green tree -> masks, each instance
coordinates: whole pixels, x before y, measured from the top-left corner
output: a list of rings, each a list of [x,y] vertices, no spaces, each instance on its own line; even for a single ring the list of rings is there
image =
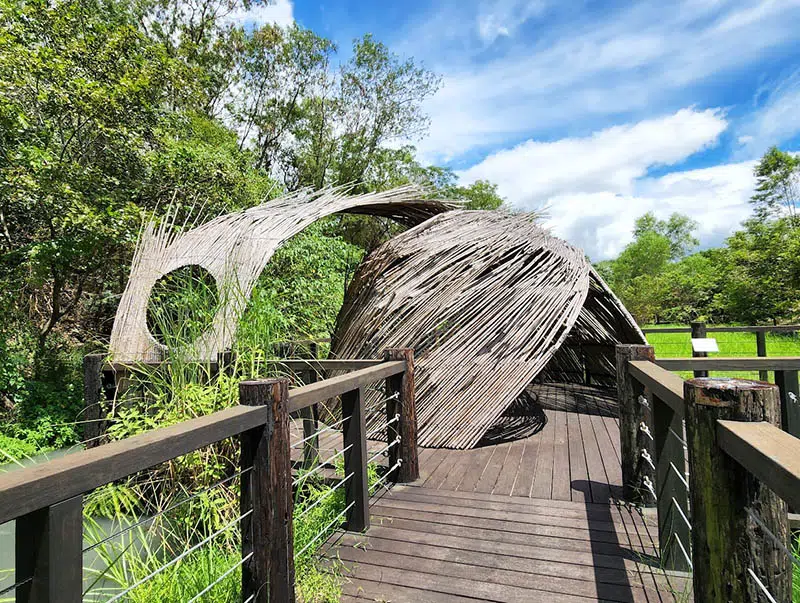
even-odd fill
[[[699,240],[693,234],[698,227],[698,223],[687,216],[677,213],[673,213],[668,220],[658,220],[651,211],[639,217],[635,222],[634,237],[638,238],[648,232],[654,232],[668,238],[670,245],[670,260],[676,260],[684,256],[699,244]]]
[[[755,192],[750,201],[754,206],[757,219],[763,220],[769,217],[778,217],[785,216],[790,218],[790,225],[796,226],[797,212],[797,205],[800,201],[800,157],[788,153],[772,147],[765,154],[754,169],[757,183]]]

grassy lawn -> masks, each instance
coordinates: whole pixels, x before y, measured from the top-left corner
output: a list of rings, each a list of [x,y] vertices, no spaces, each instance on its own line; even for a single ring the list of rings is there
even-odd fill
[[[709,337],[716,339],[720,352],[713,356],[732,357],[757,357],[756,338],[755,333],[732,332],[709,332]],[[685,357],[691,357],[692,351],[689,333],[647,333],[646,336],[649,343],[654,346],[656,358]],[[800,356],[800,338],[799,334],[767,333],[766,338],[767,356]],[[758,379],[758,372],[735,372],[719,373],[715,372],[711,375],[736,377]],[[644,328],[665,328],[669,326],[686,326],[682,325],[649,325]],[[688,377],[692,374],[681,372],[682,377]],[[770,381],[774,380],[774,375],[770,372]]]

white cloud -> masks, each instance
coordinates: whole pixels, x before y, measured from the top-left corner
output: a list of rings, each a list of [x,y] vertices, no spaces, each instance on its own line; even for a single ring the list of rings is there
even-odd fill
[[[541,14],[547,6],[542,0],[496,0],[481,5],[477,19],[478,33],[483,42],[489,44],[493,42],[499,37],[513,35],[517,28],[533,17]]]
[[[548,224],[555,234],[582,248],[594,261],[616,257],[631,240],[635,218],[650,211],[663,220],[675,211],[687,215],[699,222],[698,236],[703,248],[720,245],[751,213],[749,202],[754,187],[753,168],[756,161],[748,161],[674,173],[657,178],[647,178],[637,182],[632,194],[622,195],[608,191],[584,194],[564,194],[551,198],[547,206]]]
[[[743,133],[738,140],[746,147],[739,153],[753,156],[761,155],[769,147],[791,139],[800,132],[800,71],[797,71],[773,86],[762,103],[739,129]]]
[[[674,164],[715,143],[728,124],[720,111],[715,109],[700,111],[690,108],[681,110],[672,115],[621,126],[615,126],[582,138],[568,138],[550,142],[530,140],[510,149],[494,153],[478,164],[459,174],[465,182],[484,179],[497,183],[499,192],[517,207],[531,208],[554,196],[567,192],[574,194],[608,191],[614,194],[631,194],[635,180],[645,175],[648,169],[653,166]]]
[[[699,235],[704,246],[718,244],[751,213],[748,201],[753,189],[753,162],[743,162],[702,169],[675,172],[659,177],[646,177],[647,170],[655,166],[672,165],[715,143],[728,124],[719,110],[683,109],[671,115],[606,129],[584,138],[570,138],[549,142],[528,141],[513,148],[495,153],[477,165],[459,174],[465,183],[486,178],[498,184],[498,191],[518,209],[546,209],[549,224],[557,235],[584,249],[593,260],[615,257],[630,240],[634,220],[649,210],[664,218],[673,212],[684,213],[701,223]]]
[[[457,159],[472,151],[490,149],[514,137],[538,135],[568,127],[574,131],[587,131],[610,118],[639,118],[695,102],[690,96],[691,86],[712,82],[723,83],[727,74],[779,52],[797,40],[796,22],[800,17],[800,0],[783,0],[779,2],[683,0],[680,4],[641,0],[620,10],[585,16],[567,8],[573,3],[560,3],[548,9],[536,36],[512,45],[500,56],[484,53],[486,42],[520,25],[513,17],[501,18],[502,11],[476,7],[469,2],[459,3],[458,9],[446,8],[411,32],[404,32],[405,48],[444,75],[442,89],[425,106],[432,118],[430,136],[418,145],[421,159],[434,163]],[[482,38],[470,38],[465,20],[473,18],[475,13],[482,24]],[[437,36],[429,24],[448,22],[446,33]],[[457,38],[459,22],[463,38]]]
[[[291,0],[267,0],[257,3],[253,3],[248,10],[239,9],[227,17],[232,22],[248,25],[259,26],[269,23],[273,23],[282,27],[286,27],[294,24],[293,7]]]

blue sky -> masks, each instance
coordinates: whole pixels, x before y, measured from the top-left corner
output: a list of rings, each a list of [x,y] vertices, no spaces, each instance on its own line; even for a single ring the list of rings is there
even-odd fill
[[[441,90],[424,105],[432,121],[427,137],[414,141],[420,161],[453,167],[465,184],[480,178],[496,182],[502,195],[517,209],[544,211],[554,233],[583,248],[594,261],[615,256],[629,240],[634,218],[649,210],[664,218],[676,210],[699,221],[702,247],[720,244],[751,212],[747,202],[753,188],[753,164],[769,145],[800,151],[800,0],[761,1],[687,0],[608,2],[581,0],[518,0],[417,2],[347,1],[310,2],[275,0],[273,5],[261,10],[258,18],[298,23],[332,39],[345,51],[354,37],[370,32],[401,56],[412,56],[443,77]]]

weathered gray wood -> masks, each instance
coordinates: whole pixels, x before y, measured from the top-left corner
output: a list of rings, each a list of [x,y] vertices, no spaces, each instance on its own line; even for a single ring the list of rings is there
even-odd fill
[[[757,355],[759,357],[767,357],[766,334],[764,331],[758,331],[754,334],[756,335]],[[759,370],[759,379],[762,381],[768,381],[768,371],[764,370]]]
[[[384,353],[386,362],[397,361],[402,361],[405,369],[402,373],[395,374],[386,381],[386,392],[389,397],[397,393],[399,398],[386,401],[387,421],[399,413],[399,423],[389,426],[389,433],[400,436],[401,440],[399,445],[390,449],[390,467],[394,466],[399,458],[401,465],[391,478],[396,483],[406,483],[416,480],[419,476],[419,466],[417,442],[417,422],[414,377],[414,351],[410,349],[387,349]]]
[[[657,505],[658,509],[658,529],[662,565],[667,569],[686,571],[690,571],[690,564],[680,546],[690,555],[691,540],[690,527],[687,521],[689,514],[689,492],[681,479],[685,473],[685,457],[683,444],[680,440],[683,434],[683,412],[678,413],[670,406],[657,397],[653,396],[654,427]]]
[[[800,325],[767,325],[765,326],[706,326],[706,332],[751,332],[792,333],[800,330]],[[691,333],[691,327],[667,327],[663,328],[655,327],[641,329],[645,334],[654,333]]]
[[[718,420],[746,422],[766,421],[777,427],[780,421],[779,394],[776,386],[755,381],[705,378],[688,380],[685,385],[687,440],[689,450],[694,590],[696,600],[711,603],[726,603],[730,601],[753,603],[763,600],[759,587],[748,573],[748,568],[754,572],[777,600],[784,603],[791,599],[791,567],[785,554],[748,516],[748,508],[758,514],[762,522],[783,542],[788,542],[787,505],[747,468],[728,454],[726,450],[743,451],[746,447],[726,444],[727,430],[718,428]]]
[[[267,417],[267,409],[238,406],[88,450],[76,452],[54,460],[34,465],[25,469],[0,475],[0,525],[20,516],[82,494],[98,487],[218,441],[233,436],[264,423]]]
[[[733,421],[720,421],[717,427],[717,435],[720,447],[730,456],[777,494],[794,506],[800,509],[800,440],[786,433],[771,422],[745,423]]]
[[[642,455],[643,450],[652,457],[654,453],[653,441],[644,434],[641,425],[643,424],[653,433],[652,414],[648,407],[641,403],[640,397],[647,398],[646,388],[631,375],[629,362],[642,360],[654,362],[654,347],[641,345],[619,345],[616,349],[617,388],[619,404],[620,448],[622,469],[623,495],[626,501],[647,506],[655,506],[655,498],[646,486],[646,480],[654,484],[655,472]]]
[[[673,411],[683,416],[684,412],[683,385],[684,380],[679,376],[662,367],[658,366],[659,360],[655,364],[650,361],[630,361],[629,366],[630,374],[650,392],[671,407]]]
[[[269,361],[270,364],[277,364],[287,369],[291,370],[300,371],[310,369],[321,372],[326,371],[351,370],[357,370],[372,367],[381,364],[383,361],[376,359],[284,359],[280,360]]]
[[[691,338],[705,338],[707,335],[706,324],[703,322],[690,322],[691,334]],[[694,377],[708,377],[708,371],[704,370],[694,370]],[[695,352],[693,349],[692,356],[695,357],[706,357],[709,355],[705,352]]]
[[[240,502],[242,514],[252,510],[241,522],[243,558],[253,554],[242,566],[242,593],[245,601],[253,594],[255,603],[264,603],[278,601],[290,603],[294,601],[293,498],[290,451],[288,400],[288,379],[270,379],[261,381],[244,381],[239,384],[240,405],[261,407],[267,412],[263,425],[249,430],[241,435],[241,470],[252,469],[243,476]]]
[[[775,370],[775,383],[779,387],[781,400],[781,423],[784,430],[796,437],[800,438],[800,385],[798,382],[798,370],[786,371],[781,371]]]
[[[370,524],[369,507],[369,494],[367,472],[367,464],[368,456],[366,438],[365,410],[363,392],[360,388],[341,395],[342,418],[349,417],[343,424],[344,477],[352,475],[345,484],[345,500],[346,507],[353,505],[346,513],[347,530],[360,532],[368,529]]]
[[[375,366],[361,369],[342,375],[334,377],[298,388],[291,389],[289,393],[289,409],[292,414],[304,407],[368,385],[372,383],[403,372],[406,367],[406,363],[402,361],[383,362]]]
[[[738,358],[722,357],[700,358],[660,358],[656,360],[656,364],[665,369],[672,371],[700,370],[721,371],[788,370],[800,370],[800,357],[773,357],[763,358]]]
[[[84,388],[83,438],[88,448],[94,447],[100,444],[100,436],[105,433],[106,426],[103,420],[105,412],[105,394],[103,386],[103,370],[104,354],[91,354],[85,356],[83,360]]]
[[[30,577],[34,579],[16,589],[16,603],[80,603],[82,599],[82,496],[72,498],[32,512],[18,518],[15,525],[15,578],[20,582]]]

